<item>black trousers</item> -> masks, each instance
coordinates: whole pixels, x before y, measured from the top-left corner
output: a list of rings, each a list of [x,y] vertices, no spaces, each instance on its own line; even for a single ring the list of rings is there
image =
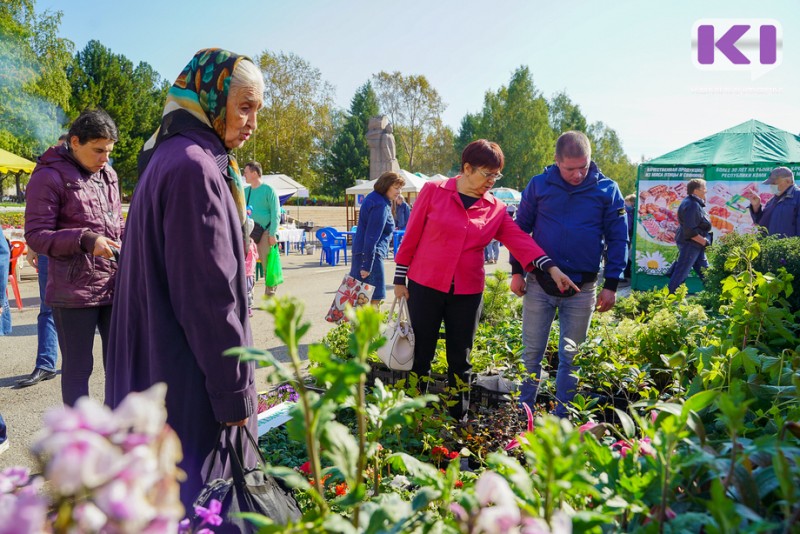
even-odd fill
[[[456,377],[467,384],[471,367],[469,358],[482,309],[483,293],[459,295],[453,294],[453,288],[447,293],[430,288],[409,280],[409,294],[408,305],[411,323],[415,336],[415,356],[412,371],[420,376],[428,374],[434,357],[441,323],[444,319],[446,335],[446,352],[448,367],[448,382],[451,387],[457,387]]]
[[[104,306],[80,308],[69,308],[53,307],[53,315],[58,335],[58,340],[62,356],[62,399],[65,405],[73,407],[78,398],[89,395],[89,379],[93,370],[93,347],[96,329],[100,331],[103,363],[105,369],[112,305]]]

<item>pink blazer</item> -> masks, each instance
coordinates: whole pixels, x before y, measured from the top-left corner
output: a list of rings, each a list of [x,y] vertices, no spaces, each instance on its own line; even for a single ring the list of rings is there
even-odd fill
[[[465,209],[456,187],[459,176],[438,182],[432,182],[425,184],[413,206],[405,234],[396,257],[396,263],[409,266],[407,277],[419,284],[447,293],[453,280],[455,294],[474,294],[482,292],[485,286],[484,249],[492,239],[496,239],[505,245],[527,270],[532,270],[531,263],[545,254],[529,234],[524,233],[508,214],[504,203],[487,193],[468,209]]]

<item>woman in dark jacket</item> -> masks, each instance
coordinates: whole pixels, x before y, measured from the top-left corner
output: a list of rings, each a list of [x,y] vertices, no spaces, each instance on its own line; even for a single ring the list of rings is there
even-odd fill
[[[52,307],[62,358],[62,400],[71,407],[80,397],[89,395],[89,381],[93,368],[93,348],[95,329],[100,331],[103,360],[105,365],[116,269],[115,252],[119,250],[123,227],[123,221],[116,173],[108,164],[110,154],[118,138],[118,130],[110,116],[104,110],[97,109],[83,112],[71,125],[66,144],[48,149],[40,158],[28,184],[25,217],[25,236],[29,247],[49,258],[48,281],[45,292],[45,303]]]
[[[167,423],[177,432],[182,444],[184,457],[180,465],[187,475],[180,489],[182,503],[189,511],[202,486],[221,426],[248,427],[254,436],[257,431],[254,364],[222,355],[228,348],[252,345],[245,271],[245,242],[249,243],[242,177],[231,150],[241,147],[252,135],[263,97],[263,76],[250,59],[221,49],[200,50],[176,79],[168,93],[160,127],[146,144],[140,158],[140,179],[130,207],[114,305],[109,352],[105,402],[116,408],[129,392],[144,390],[159,382],[167,383]],[[222,454],[210,478],[227,478],[231,474],[228,454]],[[254,451],[249,451],[246,469],[255,465]],[[232,439],[241,437],[237,427]]]
[[[360,208],[358,224],[352,247],[352,263],[350,275],[360,281],[373,285],[375,289],[372,298],[372,304],[378,306],[386,297],[385,284],[384,261],[388,254],[389,245],[395,228],[391,210],[392,204],[400,194],[405,182],[400,175],[392,171],[387,171],[378,178],[374,185],[374,191],[367,195]]]
[[[705,210],[706,184],[705,180],[699,179],[691,179],[687,185],[687,196],[681,203],[678,210],[679,229],[676,233],[675,239],[679,252],[677,259],[670,269],[669,292],[673,293],[684,282],[693,268],[701,280],[708,265],[704,248],[710,244],[709,233],[712,227],[710,220]]]

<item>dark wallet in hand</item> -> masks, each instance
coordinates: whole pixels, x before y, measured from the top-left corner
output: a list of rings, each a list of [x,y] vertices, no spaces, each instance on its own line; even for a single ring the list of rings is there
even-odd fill
[[[570,286],[566,290],[562,292],[553,278],[548,272],[538,269],[534,269],[534,274],[540,287],[549,295],[559,297],[571,297],[577,293],[574,288]]]

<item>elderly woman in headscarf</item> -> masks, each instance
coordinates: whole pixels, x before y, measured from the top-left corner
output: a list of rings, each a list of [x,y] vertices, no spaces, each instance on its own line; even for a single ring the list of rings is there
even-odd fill
[[[115,408],[129,392],[143,390],[159,382],[167,383],[167,420],[181,439],[184,457],[180,466],[188,475],[180,490],[182,502],[188,511],[202,486],[221,426],[248,427],[255,436],[257,400],[253,364],[222,355],[228,348],[252,345],[245,273],[245,252],[248,233],[242,178],[231,150],[241,147],[256,129],[256,114],[263,102],[263,75],[250,59],[221,49],[200,50],[183,70],[168,93],[160,127],[144,147],[140,159],[140,178],[130,207],[117,280],[107,366],[106,403]],[[220,462],[216,460],[211,478],[228,477],[230,467],[226,453]]]

